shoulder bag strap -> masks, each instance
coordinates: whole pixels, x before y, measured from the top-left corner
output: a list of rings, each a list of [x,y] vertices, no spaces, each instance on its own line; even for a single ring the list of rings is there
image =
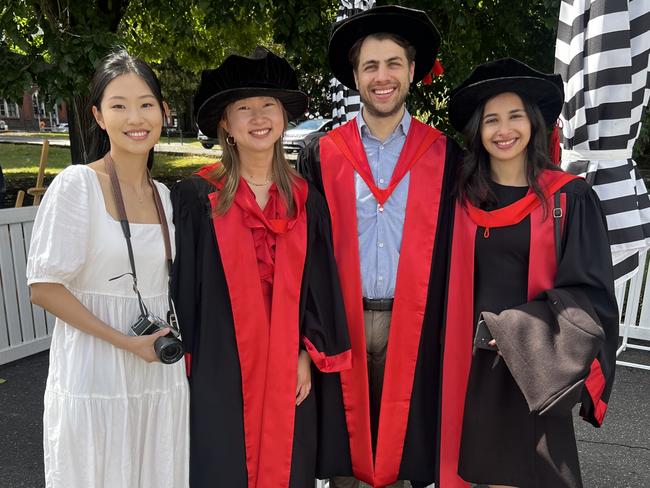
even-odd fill
[[[553,210],[554,228],[554,237],[556,256],[556,262],[558,267],[562,256],[562,232],[561,225],[563,214],[563,210],[561,206],[561,197],[559,189],[554,195],[554,206]]]

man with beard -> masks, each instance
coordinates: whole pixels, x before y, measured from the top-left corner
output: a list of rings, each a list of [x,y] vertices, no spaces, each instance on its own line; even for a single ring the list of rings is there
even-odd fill
[[[358,90],[364,107],[358,117],[308,145],[299,158],[298,168],[326,197],[332,221],[334,249],[343,292],[352,346],[353,368],[338,375],[330,375],[317,385],[317,400],[329,415],[320,417],[318,478],[330,478],[331,488],[359,487],[358,479],[377,487],[404,487],[407,479],[417,488],[439,480],[439,412],[441,384],[441,329],[453,206],[451,195],[455,163],[459,153],[457,146],[441,132],[414,119],[404,107],[410,85],[421,80],[433,68],[441,38],[426,12],[397,6],[386,6],[369,9],[333,25],[329,48],[329,61],[333,74],[347,87]]]

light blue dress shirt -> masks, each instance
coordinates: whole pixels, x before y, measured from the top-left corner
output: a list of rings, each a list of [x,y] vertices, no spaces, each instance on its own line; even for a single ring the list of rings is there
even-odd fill
[[[371,298],[393,298],[394,294],[408,192],[410,173],[405,175],[383,207],[379,206],[374,196],[359,174],[355,173],[356,207],[363,297]],[[410,114],[405,110],[404,116],[392,134],[383,142],[372,135],[364,120],[361,112],[357,117],[357,125],[376,187],[383,189],[388,186],[406,139],[411,120]]]

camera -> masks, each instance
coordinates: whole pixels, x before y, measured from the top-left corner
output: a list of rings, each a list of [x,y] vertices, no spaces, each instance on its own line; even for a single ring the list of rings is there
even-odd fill
[[[131,327],[131,335],[137,336],[150,335],[155,333],[162,329],[169,328],[171,329],[170,333],[157,339],[154,343],[154,349],[158,358],[162,363],[169,364],[175,363],[183,357],[184,353],[184,347],[179,338],[180,336],[175,322],[175,317],[172,317],[174,320],[170,320],[171,325],[160,318],[148,312],[145,314],[141,314],[135,323]]]

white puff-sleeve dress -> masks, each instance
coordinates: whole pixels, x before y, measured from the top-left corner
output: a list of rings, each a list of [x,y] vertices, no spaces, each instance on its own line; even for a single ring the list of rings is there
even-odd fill
[[[52,338],[49,370],[44,402],[44,455],[46,488],[181,488],[189,486],[189,395],[183,360],[171,365],[148,363],[137,356],[81,331],[57,318]],[[119,223],[107,213],[99,181],[94,170],[81,164],[66,168],[54,179],[41,204],[34,224],[27,268],[28,283],[61,283],[89,310],[105,323],[126,334],[140,312],[130,276],[110,281],[114,277],[130,271],[126,242]],[[159,224],[130,224],[140,292],[149,310],[163,318],[167,311],[167,274],[162,233]],[[173,245],[172,212],[168,188],[156,182],[164,206]]]

